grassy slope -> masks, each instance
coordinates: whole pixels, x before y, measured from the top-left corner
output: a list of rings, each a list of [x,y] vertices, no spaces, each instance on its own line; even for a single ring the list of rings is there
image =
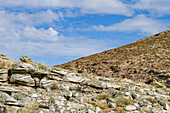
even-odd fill
[[[92,73],[101,76],[102,76],[125,77],[130,79],[144,81],[149,77],[154,78],[161,73],[169,72],[168,71],[169,66],[170,68],[170,55],[169,57],[170,51],[170,30],[169,30],[153,35],[137,41],[133,43],[125,45],[115,49],[113,49],[96,54],[86,57],[81,58],[61,65],[56,65],[56,67],[60,67],[78,72],[85,73]]]

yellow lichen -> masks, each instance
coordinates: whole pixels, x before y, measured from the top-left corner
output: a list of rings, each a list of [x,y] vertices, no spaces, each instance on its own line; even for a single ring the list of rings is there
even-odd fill
[[[98,82],[94,82],[91,84],[98,84]]]

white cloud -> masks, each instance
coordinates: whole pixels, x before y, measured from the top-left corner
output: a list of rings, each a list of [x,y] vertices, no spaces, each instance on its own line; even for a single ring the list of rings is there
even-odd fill
[[[65,8],[79,8],[83,13],[92,14],[116,14],[130,16],[133,14],[133,11],[129,9],[127,5],[123,3],[119,0],[54,0],[26,0],[28,1],[22,0],[1,0],[0,2],[0,6],[3,7],[16,7],[21,6],[29,8],[50,8],[54,9]]]
[[[23,12],[15,14],[10,12],[10,13],[4,11],[0,11],[0,18],[1,22],[0,23],[2,23],[6,22],[6,23],[10,22],[14,23],[18,25],[22,24],[23,25],[36,26],[41,25],[45,23],[51,25],[53,24],[53,21],[59,21],[59,19],[64,17],[64,15],[60,12],[56,13],[51,11],[52,10],[46,10],[48,11],[43,11],[35,13],[30,14],[25,12]]]
[[[92,26],[93,29],[100,31],[121,31],[125,32],[129,31],[133,32],[134,31],[138,31],[143,33],[152,34],[157,33],[161,31],[166,30],[167,28],[166,24],[158,20],[155,20],[151,18],[145,17],[147,16],[140,14],[142,15],[137,15],[136,17],[129,19],[127,19],[122,22],[108,26],[98,25],[100,26]]]
[[[152,14],[154,14],[154,16],[160,16],[170,14],[170,0],[137,0],[136,4],[132,5],[132,9],[133,8],[137,10],[144,10],[148,11]]]
[[[141,10],[145,10],[153,14],[155,14],[155,16],[158,16],[170,14],[170,0],[133,0],[129,1],[123,0],[0,0],[0,6],[1,8],[6,7],[13,7],[11,8],[18,7],[22,7],[30,9],[58,9],[63,8],[70,9],[79,8],[82,13],[91,14],[115,14],[128,16],[132,16],[134,12],[133,10],[137,10],[137,11]]]
[[[92,54],[98,52],[99,52],[104,49],[108,49],[107,47],[113,46],[113,44],[114,42],[109,41],[111,40],[98,40],[85,38],[75,37],[62,37],[61,39],[54,41],[36,41],[32,40],[28,41],[23,37],[22,36],[20,40],[12,41],[8,40],[12,37],[9,37],[9,38],[3,41],[3,43],[1,40],[0,44],[1,52],[6,54],[10,56],[20,56],[25,55],[40,56],[44,56],[46,55],[51,56],[49,55],[56,56],[82,56]],[[53,37],[54,36],[49,37],[52,39]],[[35,37],[37,36],[32,36]],[[1,36],[0,39],[2,38]],[[115,45],[117,44],[116,42]]]
[[[111,44],[109,40],[99,40],[91,39],[80,37],[65,37],[60,34],[57,30],[52,27],[47,28],[49,29],[40,28],[36,28],[35,26],[37,25],[48,24],[49,26],[53,26],[49,24],[54,24],[53,20],[54,21],[57,21],[61,16],[52,12],[53,11],[48,11],[40,13],[31,14],[25,13],[19,13],[15,14],[11,13],[8,13],[4,11],[1,11],[0,14],[0,45],[1,50],[0,52],[6,54],[6,55],[16,57],[24,55],[41,56],[47,55],[56,56],[81,56],[91,54],[107,48]],[[46,16],[47,20],[43,18],[45,18]]]
[[[63,36],[59,34],[60,33],[52,28],[50,28],[46,30],[43,28],[37,29],[33,27],[25,27],[23,31],[22,32],[21,37],[22,37],[29,40],[40,41],[57,41],[58,39],[63,37]]]
[[[48,10],[49,11],[45,11],[33,14],[23,13],[14,14],[12,13],[8,13],[4,11],[1,11],[0,14],[0,33],[1,31],[0,37],[0,41],[3,41],[9,39],[10,41],[19,40],[23,37],[28,40],[32,40],[55,41],[60,37],[62,37],[62,35],[60,35],[58,31],[56,31],[52,28],[50,28],[46,30],[43,28],[37,29],[33,26],[40,26],[44,24],[48,24],[50,26],[54,26],[54,21],[58,21],[60,20],[58,19],[63,17],[63,15],[59,13],[58,14]]]
[[[130,16],[132,15],[133,11],[128,8],[126,4],[124,4],[119,0],[83,0],[83,1],[80,6],[81,6],[82,12],[86,13],[97,14],[95,13],[100,14],[119,14],[123,15]]]

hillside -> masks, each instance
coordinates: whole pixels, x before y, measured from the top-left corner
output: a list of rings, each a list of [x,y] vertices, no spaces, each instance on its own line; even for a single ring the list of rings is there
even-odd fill
[[[170,109],[170,89],[156,81],[153,81],[150,85],[140,82],[135,82],[129,79],[113,78],[112,77],[108,78],[101,76],[96,76],[92,74],[86,74],[74,73],[70,71],[63,69],[54,67],[50,67],[43,64],[34,62],[29,58],[25,56],[22,57],[20,62],[16,62],[8,58],[4,55],[0,55],[0,113],[133,113],[169,113]]]
[[[59,67],[71,70],[75,72],[84,73],[91,73],[95,74],[99,76],[109,76],[121,78],[125,78],[146,82],[150,82],[154,80],[155,79],[161,82],[167,82],[168,85],[168,78],[170,77],[169,70],[168,70],[170,66],[170,55],[169,57],[170,51],[170,30],[168,30],[157,34],[153,35],[137,41],[133,43],[125,45],[115,49],[113,49],[96,54],[86,57],[81,58],[61,65],[57,65],[54,67]]]

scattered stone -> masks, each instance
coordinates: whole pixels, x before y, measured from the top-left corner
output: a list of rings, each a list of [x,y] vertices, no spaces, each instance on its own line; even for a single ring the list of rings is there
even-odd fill
[[[12,87],[6,86],[0,86],[0,91],[5,92],[17,92],[20,91]]]
[[[13,113],[13,111],[20,113],[30,112],[41,113],[51,113],[49,112],[58,113],[77,112],[84,113],[82,112],[93,113],[107,112],[110,113],[124,112],[131,113],[139,113],[141,112],[146,113],[150,112],[155,113],[168,113],[170,104],[169,100],[170,96],[170,90],[157,81],[153,81],[153,83],[149,85],[142,83],[137,83],[131,80],[127,79],[114,78],[97,77],[91,74],[79,74],[71,72],[70,71],[58,68],[49,68],[43,69],[38,67],[31,63],[14,63],[9,70],[5,69],[0,69],[0,105],[3,111],[5,109],[8,113]]]
[[[136,110],[136,107],[132,105],[129,105],[125,107],[125,110],[129,111],[133,111]]]

